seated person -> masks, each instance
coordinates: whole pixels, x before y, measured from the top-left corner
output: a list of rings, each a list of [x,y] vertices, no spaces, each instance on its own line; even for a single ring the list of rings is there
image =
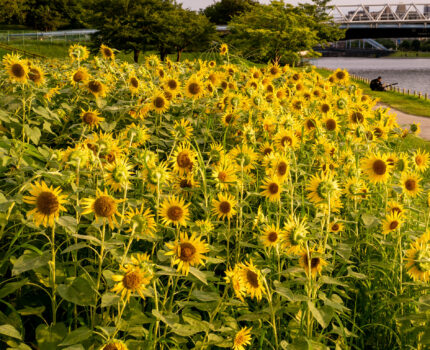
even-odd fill
[[[382,83],[382,78],[380,75],[378,78],[371,80],[370,85],[371,90],[374,91],[385,91],[385,88],[383,84]]]

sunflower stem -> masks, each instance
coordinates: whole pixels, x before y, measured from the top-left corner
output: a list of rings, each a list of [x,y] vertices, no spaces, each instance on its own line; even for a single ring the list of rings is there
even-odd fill
[[[52,294],[51,298],[52,310],[52,323],[56,325],[56,313],[57,309],[56,296],[56,260],[55,239],[55,221],[52,226],[51,235],[51,282]]]
[[[96,286],[96,296],[95,305],[93,309],[93,310],[92,318],[91,323],[93,329],[95,325],[95,319],[98,301],[99,298],[98,298],[101,280],[102,271],[102,267],[104,258],[104,249],[105,243],[104,245],[106,227],[105,222],[103,222],[101,234],[101,245],[99,257],[99,261],[97,277]]]
[[[265,277],[263,277],[263,280],[265,285],[269,303],[269,305],[271,313],[271,323],[273,330],[275,341],[275,348],[276,350],[279,349],[278,338],[277,331],[276,320],[275,309],[273,308],[273,304],[272,293],[268,285],[267,281]]]
[[[134,238],[135,228],[135,226],[133,226],[131,234],[125,251],[124,252],[123,256],[121,260],[121,265],[124,265],[124,260],[125,262],[126,257],[131,246],[132,242]]]

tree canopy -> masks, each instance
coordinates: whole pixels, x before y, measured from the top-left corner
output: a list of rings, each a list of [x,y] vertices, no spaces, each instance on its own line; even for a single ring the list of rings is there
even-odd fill
[[[265,61],[280,61],[284,63],[294,63],[300,59],[300,52],[306,51],[313,55],[312,47],[327,41],[337,39],[342,36],[342,32],[334,26],[328,29],[325,27],[330,27],[330,19],[321,9],[321,5],[327,0],[317,0],[314,4],[295,7],[280,1],[273,1],[268,5],[257,5],[251,10],[234,17],[229,23],[231,33],[228,37],[231,44],[238,49],[241,54],[250,59]]]
[[[212,23],[219,24],[227,24],[233,17],[251,9],[251,7],[258,4],[258,1],[254,0],[221,0],[210,5],[203,10],[204,15],[206,15]]]

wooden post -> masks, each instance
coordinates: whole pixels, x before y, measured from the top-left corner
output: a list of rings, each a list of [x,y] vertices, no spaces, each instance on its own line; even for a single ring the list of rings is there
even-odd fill
[[[428,93],[425,93],[424,97],[426,101],[428,98]]]
[[[411,90],[407,89],[407,95],[410,95],[410,91]]]
[[[420,98],[421,100],[422,95],[420,91],[418,94],[419,99]]]

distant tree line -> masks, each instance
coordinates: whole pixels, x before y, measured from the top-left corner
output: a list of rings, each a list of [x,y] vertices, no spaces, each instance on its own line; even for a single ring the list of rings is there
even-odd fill
[[[231,45],[236,53],[256,61],[278,61],[282,63],[290,63],[298,60],[301,52],[313,53],[312,47],[341,38],[343,34],[327,15],[328,4],[329,0],[315,0],[311,3],[294,6],[275,0],[268,5],[261,4],[256,0],[220,0],[198,12],[185,9],[173,0],[0,0],[0,23],[19,24],[38,30],[47,31],[62,28],[94,28],[99,30],[92,39],[95,47],[102,43],[124,51],[133,51],[136,62],[141,52],[157,49],[162,60],[170,53],[176,53],[178,61],[183,51],[203,51],[208,49],[213,42],[225,41]],[[229,33],[220,39],[215,27],[216,24],[228,24]]]

